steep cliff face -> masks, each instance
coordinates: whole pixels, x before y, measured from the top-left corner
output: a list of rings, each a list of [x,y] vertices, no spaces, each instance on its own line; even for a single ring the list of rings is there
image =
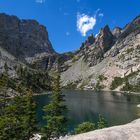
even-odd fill
[[[10,16],[3,13],[1,14],[0,15],[0,44],[1,64],[1,69],[4,69],[3,68],[4,63],[8,63],[10,68],[13,70],[13,66],[11,62],[11,61],[16,64],[18,63],[17,60],[24,63],[31,65],[33,65],[33,62],[39,61],[40,59],[40,67],[43,68],[48,68],[52,67],[54,60],[57,56],[56,57],[57,53],[54,50],[48,36],[48,33],[45,27],[39,24],[37,21],[33,20],[21,20],[15,16]],[[45,63],[44,61],[45,57],[46,59]]]
[[[35,60],[37,57],[44,58],[44,56],[48,57],[50,59],[57,54],[52,47],[50,40],[49,42],[48,34],[46,28],[38,23],[37,21],[33,20],[21,20],[15,16],[11,16],[4,14],[0,14],[0,76],[5,70],[5,64],[8,74],[9,80],[11,80],[13,84],[11,88],[9,85],[9,88],[15,89],[15,83],[17,86],[17,83],[22,83],[23,86],[27,87],[31,87],[33,91],[37,92],[41,92],[43,90],[47,88],[50,89],[51,83],[50,78],[47,73],[43,71],[39,71],[38,69],[32,67],[32,63],[31,62]],[[25,71],[23,73],[19,72],[21,71]],[[46,79],[48,83],[46,85]],[[31,81],[34,79],[34,82]],[[44,65],[48,65],[47,63]],[[21,74],[25,74],[24,76]]]
[[[100,30],[99,34],[98,34],[96,39],[95,42],[95,46],[97,47],[101,47],[101,49],[105,52],[106,52],[111,48],[114,43],[114,36],[112,34],[108,25],[107,25],[102,29]]]
[[[6,50],[10,53],[17,58],[22,58],[33,57],[37,55],[38,54],[44,53],[49,54],[55,53],[55,51],[53,49],[48,37],[48,34],[45,27],[39,24],[37,21],[33,20],[21,20],[14,16],[10,16],[5,14],[0,14],[0,47],[1,47]]]

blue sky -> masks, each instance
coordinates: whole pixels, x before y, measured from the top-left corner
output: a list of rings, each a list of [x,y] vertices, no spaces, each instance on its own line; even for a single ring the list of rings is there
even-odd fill
[[[70,51],[78,49],[83,41],[92,33],[95,35],[99,32],[100,28],[108,24],[111,29],[117,26],[123,27],[135,17],[140,14],[140,0],[0,0],[0,11],[11,15],[15,15],[20,18],[27,19],[35,19],[41,24],[46,26],[49,33],[49,37],[55,50],[58,52],[63,52]]]

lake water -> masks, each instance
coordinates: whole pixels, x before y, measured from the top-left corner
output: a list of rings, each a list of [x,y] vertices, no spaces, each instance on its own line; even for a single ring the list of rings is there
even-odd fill
[[[69,126],[69,131],[73,131],[73,129],[76,125],[85,121],[97,122],[98,120],[98,115],[101,114],[104,116],[108,123],[108,126],[118,125],[127,123],[132,121],[135,119],[140,118],[140,108],[137,107],[138,104],[140,104],[140,96],[132,95],[124,95],[120,93],[110,92],[104,92],[84,91],[69,91],[63,91],[64,95],[65,93],[65,104],[66,104],[68,108]],[[40,127],[44,124],[42,117],[44,114],[42,110],[43,106],[47,104],[48,104],[49,100],[48,95],[39,95],[41,96],[36,96],[35,98],[37,105],[37,117]]]

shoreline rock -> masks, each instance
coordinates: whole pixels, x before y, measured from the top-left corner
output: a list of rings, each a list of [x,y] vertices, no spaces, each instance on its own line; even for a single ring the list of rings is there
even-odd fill
[[[67,138],[63,138],[60,140],[139,140],[140,138],[140,119],[136,119],[138,120],[133,121],[130,123],[123,125],[115,126],[103,129],[93,131],[86,133],[81,134],[73,136],[65,137]]]

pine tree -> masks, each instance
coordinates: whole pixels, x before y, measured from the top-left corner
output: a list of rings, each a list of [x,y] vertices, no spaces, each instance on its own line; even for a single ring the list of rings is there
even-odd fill
[[[27,90],[27,91],[23,88],[21,84],[17,85],[16,89],[16,93],[17,92],[13,98],[7,98],[7,93],[9,86],[8,67],[9,66],[5,63],[4,68],[4,70],[3,74],[0,75],[0,140],[29,140],[37,130],[35,112],[35,103],[33,99],[33,93],[31,90]]]
[[[3,113],[0,117],[0,139],[5,140],[29,140],[37,130],[36,124],[35,111],[35,104],[33,98],[33,94],[31,90],[25,91],[25,89],[23,89],[21,85],[18,85],[16,91],[17,89],[18,94],[14,97],[10,99],[7,99],[7,102],[4,108],[2,109]]]
[[[2,109],[5,105],[6,104],[7,90],[9,78],[8,77],[8,67],[6,62],[4,65],[4,71],[0,76],[0,110],[1,108],[0,115],[2,113]]]
[[[19,96],[15,96],[14,98],[9,99],[9,100],[3,108],[3,114],[0,118],[0,139],[5,140],[19,140],[23,138],[24,138],[23,133],[24,129],[23,128],[22,121],[23,123],[23,117],[24,119],[23,114],[25,113],[24,111],[25,109],[24,98],[23,98]]]
[[[25,128],[26,136],[27,140],[29,140],[37,130],[37,126],[36,115],[35,109],[36,111],[36,105],[33,98],[33,93],[31,89],[27,90],[26,96],[26,100],[25,113],[26,111],[25,116]]]
[[[46,119],[46,124],[43,129],[43,135],[42,139],[47,140],[49,140],[53,138],[59,138],[61,136],[66,134],[67,126],[67,120],[65,116],[65,114],[67,110],[66,106],[64,104],[64,94],[63,96],[60,88],[60,75],[57,75],[57,77],[54,82],[54,86],[52,94],[50,98],[50,104],[47,105],[43,107],[45,108],[43,109],[46,114],[44,117],[45,121]]]
[[[98,125],[98,129],[101,129],[107,127],[107,125],[106,121],[102,115],[100,113],[99,115],[99,119],[97,123]]]

